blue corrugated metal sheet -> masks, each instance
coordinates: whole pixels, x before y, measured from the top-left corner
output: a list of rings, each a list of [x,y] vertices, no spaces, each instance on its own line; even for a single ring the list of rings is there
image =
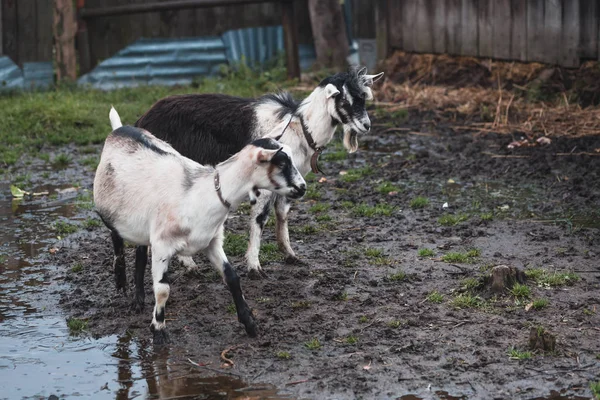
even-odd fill
[[[79,79],[78,83],[89,84],[100,89],[111,89],[119,87],[136,86],[142,84],[159,84],[163,85],[190,84],[194,78],[200,76],[215,75],[218,71],[218,66],[227,62],[223,41],[218,37],[200,37],[198,38],[172,39],[141,39],[101,63],[92,71]]]
[[[53,84],[54,80],[53,62],[24,62],[23,67],[24,89],[37,88],[41,88],[48,87]]]
[[[282,26],[271,26],[267,27],[251,28],[227,31],[223,34],[222,38],[227,49],[227,53],[228,61],[233,64],[241,62],[243,58],[248,66],[260,65],[274,58],[280,52],[284,52],[284,39]]]
[[[0,89],[15,89],[22,88],[24,82],[23,78],[23,74],[20,68],[8,57],[2,56],[0,59]]]

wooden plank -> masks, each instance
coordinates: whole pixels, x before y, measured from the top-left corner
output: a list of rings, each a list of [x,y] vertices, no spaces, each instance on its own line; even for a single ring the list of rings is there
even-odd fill
[[[394,40],[398,40],[401,44],[401,39],[391,37],[390,22],[390,9],[388,8],[390,5],[388,0],[377,0],[375,5],[376,9],[375,15],[376,21],[377,60],[379,61],[384,60],[389,56],[391,44]]]
[[[415,51],[416,47],[415,42],[415,37],[418,33],[416,23],[416,19],[418,0],[407,0],[400,2],[402,9],[402,14],[401,27],[402,31],[403,45],[402,49],[410,52]]]
[[[527,3],[527,55],[528,61],[546,61],[545,54],[545,35],[544,24],[545,0],[529,0]]]
[[[493,44],[494,40],[493,29],[494,0],[480,0],[478,10],[478,55],[481,57],[493,57]]]
[[[527,3],[520,0],[511,0],[511,18],[512,24],[510,42],[511,43],[510,50],[510,58],[516,60],[527,61]]]
[[[37,48],[35,61],[53,61],[53,0],[36,0],[36,10],[37,28],[36,26]]]
[[[478,13],[478,0],[462,0],[461,9],[460,38],[459,36],[460,45],[459,54],[467,56],[478,56],[478,25],[477,21]]]
[[[72,0],[54,0],[53,15],[53,34],[55,42],[55,49],[56,71],[57,82],[65,79],[73,81],[77,78],[77,61],[75,49],[75,37],[77,28],[75,18],[74,6]]]
[[[460,54],[461,26],[461,13],[462,0],[447,0],[446,15],[446,36],[447,40],[446,44],[447,48],[447,53],[455,55]]]
[[[435,6],[433,18],[432,28],[433,44],[433,52],[442,54],[447,51],[446,19],[446,1],[444,0],[442,1],[436,1]]]
[[[423,53],[429,53],[433,52],[433,36],[432,31],[429,27],[432,25],[433,21],[434,0],[416,0],[416,22],[414,40],[414,50]]]
[[[36,1],[19,1],[17,4],[17,9],[18,25],[17,29],[18,35],[18,40],[19,66],[22,67],[24,62],[36,61],[37,47],[37,34]]]
[[[3,40],[2,44],[3,50],[3,54],[9,56],[15,64],[19,64],[18,28],[17,7],[15,1],[2,1],[2,20]]]
[[[286,53],[287,71],[287,75],[289,79],[300,78],[300,66],[298,48],[296,19],[294,13],[294,2],[289,0],[282,3],[282,23],[284,31],[284,37]]]
[[[600,8],[597,0],[580,0],[580,24],[581,28],[580,35],[580,55],[582,58],[597,59],[599,55],[598,51],[599,17]]]
[[[545,0],[544,23],[544,61],[550,63],[555,64],[559,62],[560,47],[561,39],[562,17],[562,5],[560,0]]]
[[[493,57],[497,59],[509,59],[511,55],[511,0],[496,0],[494,7],[493,22]]]
[[[375,38],[376,34],[375,13],[376,3],[370,0],[353,0],[351,4],[352,8],[353,34],[355,38]]]
[[[561,35],[558,59],[559,64],[566,67],[578,67],[580,63],[580,53],[579,48],[580,40],[580,18],[579,1],[564,1],[562,9],[562,24]]]

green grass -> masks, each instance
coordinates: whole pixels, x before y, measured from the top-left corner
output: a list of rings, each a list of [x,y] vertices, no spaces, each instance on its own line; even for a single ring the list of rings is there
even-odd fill
[[[362,316],[358,318],[358,322],[362,324],[363,323],[365,323],[369,321],[368,317],[363,315],[364,316]]]
[[[305,343],[305,347],[310,350],[318,350],[322,347],[320,341],[319,342],[318,338],[314,338],[309,341]]]
[[[525,273],[528,278],[536,282],[539,286],[548,287],[557,287],[569,285],[572,285],[577,282],[580,278],[576,273],[572,272],[550,272],[545,269],[539,268],[525,269]]]
[[[53,224],[53,228],[57,233],[57,234],[62,236],[71,234],[77,231],[80,228],[76,225],[68,222],[62,221],[57,221]]]
[[[414,209],[422,209],[429,205],[429,201],[428,199],[424,197],[419,196],[413,199],[412,199],[410,203],[410,207]]]
[[[83,264],[79,263],[75,263],[71,268],[71,272],[76,273],[78,273],[84,270]]]
[[[510,359],[517,360],[522,360],[531,359],[533,355],[532,352],[528,351],[521,351],[513,347],[508,350],[508,355]]]
[[[407,276],[403,271],[400,271],[393,274],[388,277],[389,280],[394,282],[398,282],[406,280]]]
[[[364,217],[383,216],[391,216],[394,210],[394,207],[390,205],[384,203],[380,203],[374,206],[363,203],[353,206],[353,213],[358,216]]]
[[[523,284],[517,283],[515,283],[511,289],[510,292],[515,298],[520,299],[525,299],[531,297],[531,291],[529,287]]]
[[[326,214],[320,214],[322,215],[317,215],[315,218],[316,221],[321,222],[328,222],[333,220],[333,219],[330,215]]]
[[[383,182],[377,186],[376,190],[380,193],[386,195],[390,193],[391,192],[399,192],[400,188],[387,181]]]
[[[203,79],[190,86],[165,87],[161,86],[145,86],[108,91],[68,86],[42,91],[28,91],[6,94],[0,97],[0,119],[3,125],[0,131],[0,164],[14,164],[22,154],[37,154],[42,147],[48,145],[57,146],[71,143],[87,147],[91,144],[102,143],[110,131],[108,113],[111,105],[115,106],[125,124],[132,124],[159,99],[170,95],[190,93],[221,93],[247,97],[254,97],[294,85],[295,81],[286,81],[286,70],[283,61],[279,61],[262,72],[254,72],[248,68],[225,68],[219,77]]]
[[[71,163],[72,159],[69,155],[65,154],[58,154],[54,159],[52,163],[56,168],[64,168],[68,166]]]
[[[225,236],[223,246],[224,251],[227,256],[241,256],[245,254],[247,247],[247,236],[242,234],[226,233]]]
[[[89,229],[102,226],[103,224],[100,220],[93,218],[87,218],[83,223],[84,228]]]
[[[350,345],[354,345],[358,343],[358,339],[356,336],[352,336],[352,335],[342,339],[343,342]]]
[[[433,257],[435,254],[435,252],[431,249],[426,248],[422,248],[418,250],[418,256],[421,257]]]
[[[307,309],[311,307],[311,303],[308,301],[299,301],[292,303],[292,308],[295,309]]]
[[[461,281],[461,286],[464,290],[468,292],[472,292],[477,289],[480,285],[480,281],[476,278],[475,278],[469,277],[471,278],[466,278]]]
[[[330,206],[329,204],[323,203],[318,203],[310,207],[308,211],[311,213],[321,213],[329,210]]]
[[[340,176],[340,181],[349,183],[356,182],[373,173],[373,168],[367,166],[365,167],[346,171],[346,174]]]
[[[456,225],[461,222],[467,221],[470,218],[465,214],[454,215],[450,214],[446,214],[439,218],[438,221],[442,226],[452,226]]]
[[[291,359],[291,355],[289,352],[285,351],[279,351],[276,353],[276,357],[282,360],[287,360]]]
[[[277,244],[273,243],[265,243],[260,246],[259,260],[261,264],[270,262],[279,261],[283,259],[282,255],[279,251]]]
[[[90,156],[81,159],[81,164],[85,166],[90,168],[92,170],[96,170],[98,166],[100,159],[98,156]]]
[[[489,221],[493,220],[493,214],[491,213],[481,213],[480,216],[481,220],[484,221]]]
[[[590,389],[594,397],[598,400],[600,400],[600,380],[595,382],[590,382]]]
[[[342,161],[348,158],[348,154],[345,150],[341,149],[342,150],[334,150],[329,152],[325,152],[322,156],[322,159],[326,161]]]
[[[470,263],[474,261],[474,259],[480,255],[480,250],[476,249],[472,249],[466,252],[451,252],[446,254],[441,257],[442,261],[449,263]]]
[[[480,297],[472,295],[468,293],[462,293],[455,297],[452,301],[452,306],[459,308],[477,308],[482,305],[483,301]]]
[[[88,325],[88,321],[82,319],[74,318],[70,318],[68,319],[67,320],[67,326],[71,335],[76,335],[81,333],[85,331]]]
[[[549,301],[548,300],[544,298],[539,298],[541,299],[534,299],[532,303],[532,308],[536,310],[540,310],[546,307],[549,303]]]
[[[368,248],[366,249],[365,250],[365,256],[371,258],[378,258],[383,256],[384,255],[383,250],[375,248]]]
[[[227,305],[226,309],[227,313],[233,315],[237,313],[237,311],[236,307],[234,303],[231,303]]]
[[[434,290],[426,297],[427,301],[431,302],[432,303],[442,303],[443,301],[443,295],[436,290]]]
[[[347,292],[343,291],[345,292],[341,292],[335,295],[334,295],[333,299],[337,301],[347,301],[349,297],[347,293]]]
[[[305,196],[305,198],[312,200],[317,200],[321,199],[322,196],[320,191],[319,190],[319,184],[317,183],[311,183],[310,185],[309,183]]]
[[[396,329],[400,327],[402,324],[403,323],[399,320],[393,320],[391,321],[390,321],[386,324],[391,328]]]

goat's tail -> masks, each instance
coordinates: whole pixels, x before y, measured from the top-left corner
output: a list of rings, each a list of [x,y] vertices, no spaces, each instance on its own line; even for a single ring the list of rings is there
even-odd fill
[[[111,106],[111,109],[109,113],[109,117],[111,125],[113,131],[123,126],[119,115],[115,109],[115,108]]]

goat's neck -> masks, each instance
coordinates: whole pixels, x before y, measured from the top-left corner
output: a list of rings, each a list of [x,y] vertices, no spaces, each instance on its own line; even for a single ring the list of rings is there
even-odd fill
[[[323,89],[318,87],[304,100],[298,108],[297,114],[303,119],[306,126],[313,139],[318,147],[324,147],[332,140],[336,127],[328,110],[326,97]]]
[[[248,194],[253,187],[250,177],[251,173],[251,166],[245,166],[238,160],[236,160],[217,165],[216,170],[218,171],[222,198],[231,204],[231,208],[236,209],[239,205],[239,204],[247,198]],[[210,182],[213,182],[212,177]]]

